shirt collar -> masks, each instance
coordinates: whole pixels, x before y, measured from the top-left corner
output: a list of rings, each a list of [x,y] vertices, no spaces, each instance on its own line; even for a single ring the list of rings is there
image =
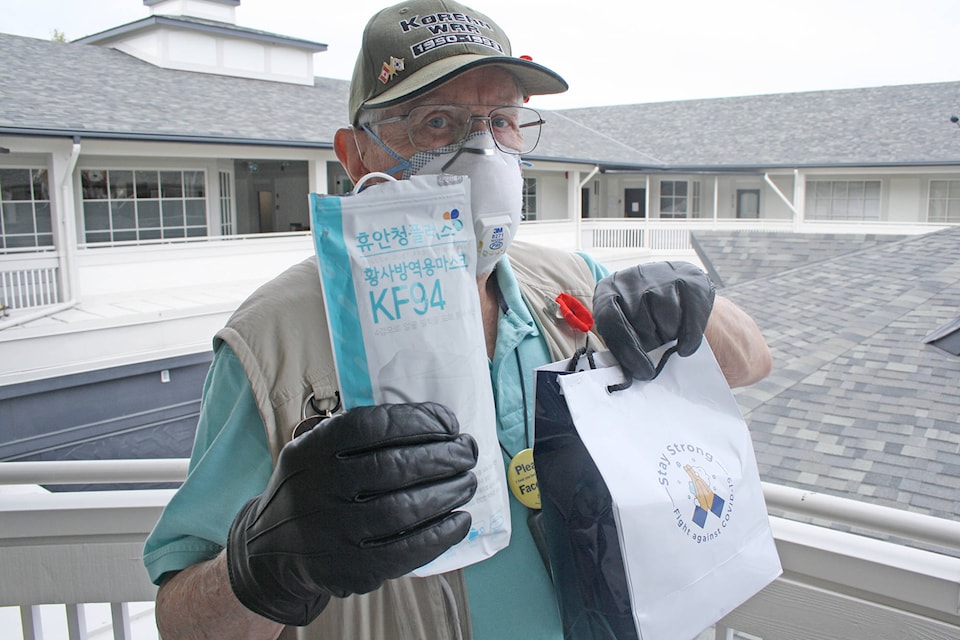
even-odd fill
[[[522,297],[516,277],[510,264],[509,258],[505,256],[498,264],[493,277],[497,277],[497,282],[504,300],[512,313],[516,314],[521,322],[530,326],[533,331],[533,335],[538,335],[539,331],[531,313]]]

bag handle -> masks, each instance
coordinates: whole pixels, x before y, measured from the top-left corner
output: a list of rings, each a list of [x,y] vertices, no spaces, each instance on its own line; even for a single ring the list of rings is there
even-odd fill
[[[591,369],[597,369],[594,357],[595,350],[584,347],[580,347],[574,354],[569,361],[566,370],[568,372],[574,372],[579,364],[581,358],[585,356]],[[659,375],[671,355],[677,352],[677,345],[673,345],[666,350],[661,357],[656,367],[653,380]],[[628,376],[624,382],[616,384],[608,385],[606,389],[608,393],[612,393],[628,389],[633,385],[633,378]]]
[[[677,345],[673,345],[666,350],[661,357],[656,367],[653,378],[651,380],[656,378],[660,373],[664,367],[669,357],[673,354],[677,352]],[[628,376],[624,382],[607,386],[608,393],[625,390],[631,387],[633,383],[633,378]]]
[[[586,357],[591,370],[592,369],[597,369],[594,357],[595,350],[591,349],[586,346],[577,349],[569,361],[566,370],[568,372],[575,372],[581,358]]]

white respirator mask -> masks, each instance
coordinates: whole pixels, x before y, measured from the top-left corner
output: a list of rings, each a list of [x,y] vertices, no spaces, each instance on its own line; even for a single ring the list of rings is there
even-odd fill
[[[411,157],[401,176],[405,179],[413,175],[429,175],[444,174],[469,176],[471,186],[471,207],[477,241],[477,275],[491,272],[516,236],[521,218],[523,184],[519,156],[506,153],[497,148],[489,131],[479,131],[470,135],[462,144],[418,153]]]

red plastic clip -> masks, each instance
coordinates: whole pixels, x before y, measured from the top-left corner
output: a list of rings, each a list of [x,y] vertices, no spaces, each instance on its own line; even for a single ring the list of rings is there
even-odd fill
[[[576,298],[566,293],[560,293],[555,300],[559,306],[562,315],[569,325],[576,330],[586,333],[592,328],[594,321],[592,314],[582,302]]]

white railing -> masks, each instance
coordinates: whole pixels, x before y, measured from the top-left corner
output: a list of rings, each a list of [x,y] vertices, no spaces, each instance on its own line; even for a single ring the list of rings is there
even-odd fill
[[[766,483],[763,490],[770,511],[784,513],[770,518],[785,574],[715,626],[715,638],[752,637],[767,640],[872,640],[920,638],[927,640],[955,640],[960,637],[960,523]],[[45,638],[35,634],[37,605],[52,603],[66,605],[69,639],[82,638],[83,602],[112,602],[114,639],[132,640],[126,603],[152,600],[155,594],[139,559],[143,542],[173,490],[145,490],[57,493],[5,493],[0,489],[0,607],[20,607],[24,638]],[[186,472],[186,460],[92,462],[0,462],[0,485],[136,482],[179,482]],[[877,538],[798,521],[787,517],[851,526],[876,533]]]
[[[58,258],[54,255],[41,253],[39,254],[22,254],[4,255],[0,268],[0,307],[6,315],[11,311],[56,304],[62,300],[60,289]]]
[[[663,252],[691,250],[690,234],[695,231],[712,230],[751,232],[833,233],[844,234],[914,235],[942,229],[946,225],[920,224],[836,222],[830,221],[806,221],[799,223],[789,219],[774,220],[768,219],[718,219],[702,218],[673,220],[653,219],[596,218],[583,220],[581,226],[584,249],[597,248],[640,248]]]
[[[123,248],[153,246],[193,245],[211,243],[254,242],[271,239],[285,239],[310,235],[309,231],[295,231],[291,232],[257,233],[224,235],[217,236],[209,235],[178,238],[151,239],[147,240],[114,241],[91,243],[78,243],[78,248],[82,250],[106,250],[112,248]]]
[[[250,256],[238,267],[233,263],[223,268],[208,268],[203,260],[236,261],[238,253],[250,251],[251,242],[274,258],[284,252],[301,252],[309,245],[309,232],[198,237],[172,240],[130,241],[78,246],[77,297],[103,293],[104,269],[119,267],[142,289],[144,281],[153,289],[176,288],[192,281],[197,273],[243,273],[242,264],[257,262]],[[530,222],[522,224],[519,238],[571,249],[629,249],[664,254],[692,252],[690,233],[699,230],[774,231],[787,232],[830,233],[915,234],[941,229],[946,225],[815,221],[752,219],[650,219],[594,218],[577,222],[571,220]],[[0,255],[0,322],[4,312],[56,305],[62,301],[58,256],[53,250],[35,253],[18,251]],[[176,268],[153,268],[162,263]]]
[[[180,483],[186,475],[188,460],[152,460],[41,462],[0,462],[0,588],[0,607],[18,607],[22,639],[36,640],[65,637],[71,640],[88,640],[87,611],[90,603],[107,603],[109,609],[108,630],[113,640],[136,640],[157,637],[156,632],[134,636],[130,603],[153,602],[156,590],[148,578],[141,561],[143,542],[174,492],[170,489],[66,492],[49,493],[36,486],[42,482],[47,484]],[[49,633],[43,625],[42,605],[62,605],[62,624]],[[9,629],[0,629],[0,638],[15,638]],[[154,630],[151,616],[146,628]]]

